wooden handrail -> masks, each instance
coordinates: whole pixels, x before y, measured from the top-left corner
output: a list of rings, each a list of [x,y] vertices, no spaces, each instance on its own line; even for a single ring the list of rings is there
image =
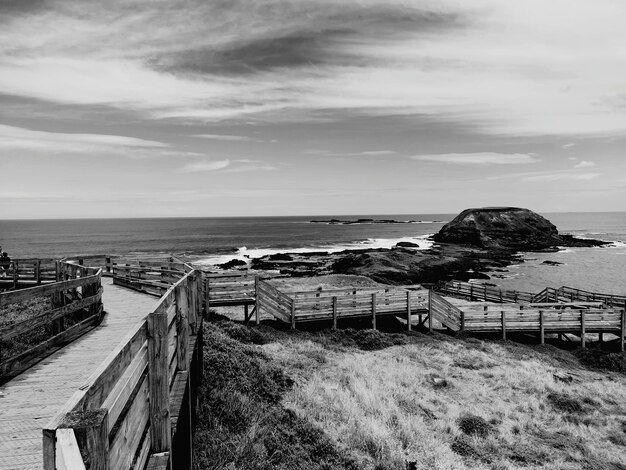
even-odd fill
[[[201,336],[196,323],[200,313],[200,298],[201,280],[199,271],[190,270],[168,288],[145,319],[139,323],[107,358],[44,429],[44,469],[53,470],[56,457],[53,442],[70,414],[90,413],[101,409],[107,420],[102,425],[103,432],[99,434],[102,446],[95,449],[82,449],[93,460],[96,449],[107,448],[105,455],[94,459],[98,462],[102,461],[114,468],[128,468],[132,463],[133,456],[139,455],[138,468],[143,468],[151,454],[166,455],[171,458],[172,441],[170,416],[182,403],[182,395],[174,390],[189,390],[183,386],[197,371],[190,371],[188,363],[188,348],[193,336],[193,344],[198,348],[197,335]]]

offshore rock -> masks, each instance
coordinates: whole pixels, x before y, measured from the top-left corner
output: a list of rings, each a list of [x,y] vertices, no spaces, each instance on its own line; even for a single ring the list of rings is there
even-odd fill
[[[545,218],[529,209],[510,207],[467,208],[440,230],[434,237],[435,242],[450,243],[474,246],[491,250],[496,249],[505,249],[519,251],[533,251],[554,249],[559,246],[598,246],[606,243],[597,240],[577,239],[571,236],[560,235],[555,225]]]

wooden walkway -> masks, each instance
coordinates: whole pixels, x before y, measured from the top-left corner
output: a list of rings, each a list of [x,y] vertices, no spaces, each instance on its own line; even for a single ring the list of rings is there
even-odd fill
[[[0,387],[0,470],[10,470],[43,469],[42,429],[65,404],[96,368],[135,325],[150,313],[158,300],[153,297],[113,285],[111,279],[103,279],[102,283],[104,287],[103,302],[107,313],[101,325],[40,362],[16,378]]]

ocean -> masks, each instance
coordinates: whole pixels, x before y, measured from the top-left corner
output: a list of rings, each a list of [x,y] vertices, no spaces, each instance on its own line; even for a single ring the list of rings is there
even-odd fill
[[[234,258],[247,259],[280,252],[341,251],[346,249],[389,248],[401,241],[414,242],[424,249],[432,245],[428,239],[456,214],[413,214],[375,215],[283,217],[107,219],[37,220],[0,220],[0,245],[13,258],[39,257],[54,258],[77,255],[102,254],[134,255],[170,253],[187,256],[200,265],[222,263]],[[506,288],[538,292],[547,286],[558,287],[562,285],[609,293],[626,294],[626,212],[611,213],[564,213],[542,214],[558,227],[560,232],[613,242],[611,246],[599,248],[568,248],[555,253],[524,253],[525,262],[491,274],[493,278],[489,282]],[[411,223],[381,224],[344,224],[311,223],[311,220],[391,219]],[[563,264],[549,265],[543,261],[553,261]]]

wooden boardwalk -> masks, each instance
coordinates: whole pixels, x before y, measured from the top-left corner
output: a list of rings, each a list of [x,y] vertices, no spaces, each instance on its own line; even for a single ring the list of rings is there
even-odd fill
[[[104,287],[103,302],[107,313],[101,325],[40,362],[16,378],[0,387],[0,469],[12,470],[43,469],[42,429],[72,396],[96,368],[135,325],[149,314],[158,300],[153,297],[113,285],[111,279],[103,279],[102,283]]]

